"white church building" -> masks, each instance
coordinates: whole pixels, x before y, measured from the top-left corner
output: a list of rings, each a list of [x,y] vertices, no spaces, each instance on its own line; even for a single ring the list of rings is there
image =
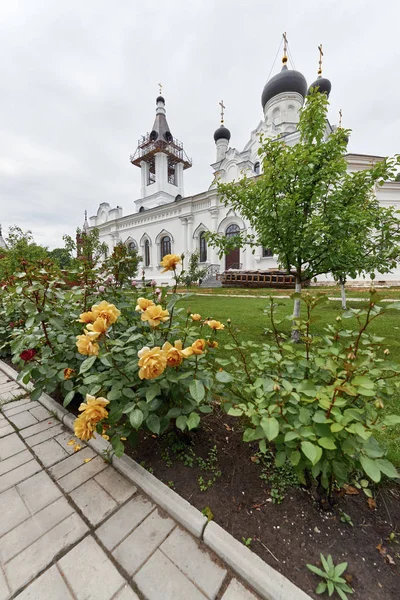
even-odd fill
[[[212,164],[213,176],[210,188],[192,196],[184,196],[184,171],[192,166],[192,162],[185,153],[182,143],[173,136],[167,121],[164,97],[160,95],[156,100],[156,113],[152,130],[139,140],[137,149],[129,161],[141,170],[141,195],[134,203],[134,209],[124,216],[121,206],[112,207],[107,201],[100,204],[95,216],[90,217],[90,226],[85,218],[84,229],[98,227],[101,241],[106,243],[110,251],[118,243],[122,242],[131,248],[136,248],[141,256],[146,279],[153,279],[162,284],[170,281],[171,273],[161,274],[160,262],[165,254],[184,252],[187,257],[194,252],[199,252],[200,263],[208,268],[208,275],[211,280],[215,274],[229,270],[264,271],[278,267],[277,259],[266,248],[258,247],[254,253],[249,249],[235,249],[219,261],[215,248],[207,246],[205,233],[210,230],[230,237],[240,231],[253,233],[248,224],[238,213],[221,203],[217,191],[217,181],[230,182],[244,176],[251,177],[259,175],[262,167],[259,161],[260,133],[265,137],[282,137],[289,146],[297,143],[300,137],[297,129],[299,110],[303,105],[308,89],[306,80],[299,71],[288,69],[286,51],[284,51],[282,70],[268,81],[262,93],[263,118],[251,133],[248,141],[242,151],[229,146],[230,132],[224,125],[223,112],[224,107],[221,102],[221,125],[214,133],[216,152],[215,160]],[[389,181],[375,191],[382,206],[394,206],[400,210],[400,182]],[[347,154],[348,171],[355,171],[366,168],[382,157],[357,154]],[[321,75],[321,60],[317,80],[311,84],[329,95],[331,83]],[[383,276],[377,276],[375,281],[400,282],[400,266],[393,272]],[[329,276],[320,276],[320,282],[330,280]],[[334,129],[327,122],[327,134]]]

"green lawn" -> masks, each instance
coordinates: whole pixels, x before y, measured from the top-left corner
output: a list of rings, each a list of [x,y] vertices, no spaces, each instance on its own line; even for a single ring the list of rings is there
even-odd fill
[[[193,312],[199,312],[203,318],[209,317],[223,322],[230,318],[233,324],[238,328],[243,339],[262,343],[269,340],[263,331],[270,326],[268,317],[264,312],[267,307],[268,300],[260,298],[235,298],[212,296],[203,296],[195,295],[188,299],[182,300],[180,304],[188,308]],[[385,338],[387,342],[386,346],[390,349],[393,358],[400,363],[400,312],[391,309],[385,304],[386,313],[371,324],[370,331]],[[332,323],[342,310],[339,302],[332,301],[317,308],[313,313],[321,317],[313,327],[315,333],[322,332],[325,324]],[[388,458],[400,466],[400,425],[386,432],[383,438],[388,448]],[[281,299],[276,313],[277,318],[292,314],[293,306],[293,300]],[[387,412],[400,414],[400,397],[387,406]],[[228,341],[228,334],[224,332],[219,332],[218,338],[222,344]],[[363,303],[349,302],[348,307],[361,308]],[[290,331],[290,322],[286,320],[284,329],[289,335]],[[349,328],[354,325],[353,320],[348,320],[346,324]]]
[[[239,295],[266,296],[289,296],[295,291],[290,289],[256,288],[223,287],[217,288],[197,288],[193,287],[191,293],[217,296],[222,295]],[[341,298],[340,287],[334,286],[327,287],[311,287],[306,289],[312,293],[320,293],[328,295],[330,297]],[[347,298],[369,298],[369,288],[362,288],[348,287],[346,291]],[[392,287],[390,288],[378,288],[379,293],[386,299],[400,299],[400,287]],[[186,291],[182,289],[181,291]]]

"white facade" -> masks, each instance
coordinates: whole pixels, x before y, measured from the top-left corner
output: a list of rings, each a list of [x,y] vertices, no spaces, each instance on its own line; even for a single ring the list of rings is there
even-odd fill
[[[156,119],[151,133],[143,137],[135,154],[130,161],[141,168],[141,197],[134,202],[134,211],[125,217],[121,207],[112,208],[108,203],[101,203],[96,214],[90,218],[90,226],[99,228],[101,242],[106,242],[110,250],[119,242],[135,246],[143,258],[141,265],[145,270],[146,279],[155,279],[159,285],[170,281],[171,273],[161,274],[160,262],[164,253],[189,254],[201,250],[201,260],[206,265],[213,265],[212,270],[223,272],[227,267],[248,270],[263,270],[279,267],[275,257],[265,256],[260,246],[253,255],[251,250],[237,250],[235,256],[226,257],[220,261],[215,250],[201,242],[201,233],[209,231],[225,234],[235,226],[251,234],[248,224],[232,210],[220,203],[216,189],[216,181],[229,182],[244,176],[254,176],[260,172],[258,154],[261,133],[266,137],[283,136],[287,144],[292,145],[298,142],[299,136],[296,128],[299,117],[299,111],[304,101],[303,96],[296,92],[285,91],[269,99],[264,108],[264,118],[250,135],[249,140],[242,151],[229,147],[229,135],[218,138],[216,131],[216,162],[211,165],[214,172],[214,179],[209,189],[194,196],[184,197],[184,170],[192,165],[183,151],[182,145],[171,136],[166,119],[165,102],[162,97],[157,98]],[[400,182],[388,182],[376,189],[376,195],[383,206],[394,206],[400,211]],[[349,171],[356,171],[367,167],[381,158],[350,153],[346,158]],[[400,266],[392,273],[376,277],[375,281],[400,282]],[[320,276],[319,281],[331,281],[330,276]],[[327,134],[331,127],[327,123]]]

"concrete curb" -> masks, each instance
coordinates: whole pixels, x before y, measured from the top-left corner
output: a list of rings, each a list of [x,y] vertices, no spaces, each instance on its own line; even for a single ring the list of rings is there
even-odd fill
[[[270,566],[221,527],[214,522],[208,522],[207,518],[197,509],[128,456],[124,455],[120,458],[112,456],[112,463],[115,469],[135,484],[157,504],[186,529],[196,537],[200,539],[223,560],[252,588],[265,600],[312,600],[309,596],[285,577]],[[73,431],[73,425],[76,417],[46,394],[42,394],[38,401],[49,410],[55,413],[62,423]],[[111,445],[105,440],[99,436],[87,442],[98,454],[102,454],[110,449]],[[17,381],[18,373],[0,359],[0,369],[11,378]],[[18,382],[26,391],[31,391],[33,386]]]

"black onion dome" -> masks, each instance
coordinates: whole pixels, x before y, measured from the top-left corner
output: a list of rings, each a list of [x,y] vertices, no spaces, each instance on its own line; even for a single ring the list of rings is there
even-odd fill
[[[307,83],[305,77],[298,71],[288,69],[286,64],[284,64],[280,73],[271,78],[267,83],[264,88],[261,99],[263,108],[264,108],[268,101],[275,96],[281,93],[288,92],[295,92],[300,94],[303,98],[306,96],[307,88]]]
[[[157,103],[161,101],[162,102],[165,104],[165,100],[164,97],[162,97],[161,95],[157,97],[156,102]]]
[[[229,141],[231,136],[231,134],[229,130],[223,125],[221,125],[214,133],[214,138],[215,142],[219,140],[220,139],[225,139]]]
[[[310,93],[310,89],[313,88],[317,87],[319,92],[321,93],[325,93],[328,97],[331,91],[331,83],[328,79],[321,76],[319,76],[316,81],[311,84],[309,90],[308,88],[308,93]]]

